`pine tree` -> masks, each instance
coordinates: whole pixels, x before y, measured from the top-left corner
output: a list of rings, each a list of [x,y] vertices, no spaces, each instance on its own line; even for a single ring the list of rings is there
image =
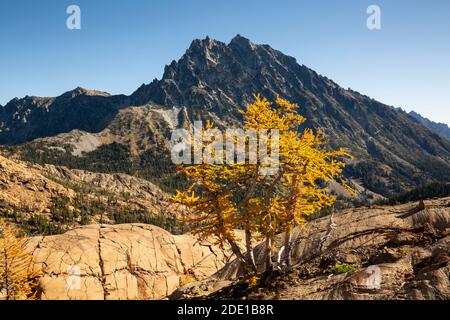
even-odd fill
[[[35,299],[37,284],[37,279],[39,275],[39,271],[34,269],[32,265],[32,256],[24,250],[24,245],[27,240],[17,237],[17,230],[0,219],[0,300],[18,300]]]
[[[198,226],[193,232],[203,237],[215,236],[220,244],[228,244],[237,257],[247,266],[246,271],[253,274],[257,271],[252,245],[255,236],[265,240],[266,252],[266,271],[273,270],[272,254],[272,242],[275,234],[285,232],[283,264],[288,268],[290,264],[291,234],[293,228],[305,224],[307,216],[333,204],[335,199],[327,187],[327,182],[334,181],[343,185],[352,192],[341,175],[345,164],[343,160],[351,157],[345,150],[329,150],[324,133],[320,130],[314,132],[310,129],[300,130],[299,126],[305,122],[305,118],[297,113],[298,106],[280,98],[273,103],[255,94],[255,101],[243,111],[244,120],[243,129],[268,133],[259,137],[259,148],[270,147],[276,132],[279,141],[278,170],[273,175],[262,175],[260,170],[272,167],[273,163],[260,158],[256,163],[212,164],[205,163],[181,166],[179,170],[193,183],[185,190],[179,192],[172,198],[175,202],[187,205],[193,212],[193,216],[188,219]],[[237,227],[245,230],[246,254],[242,253],[237,243],[234,231]],[[203,150],[207,149],[212,141],[204,141]],[[248,147],[252,142],[250,137],[246,142]],[[208,122],[207,129],[213,127]]]

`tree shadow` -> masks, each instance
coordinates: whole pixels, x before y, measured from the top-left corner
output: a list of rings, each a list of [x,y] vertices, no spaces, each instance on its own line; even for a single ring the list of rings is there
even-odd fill
[[[420,201],[417,207],[412,208],[404,213],[396,216],[397,218],[404,219],[409,217],[419,212],[424,210],[425,208],[424,202],[422,201]]]

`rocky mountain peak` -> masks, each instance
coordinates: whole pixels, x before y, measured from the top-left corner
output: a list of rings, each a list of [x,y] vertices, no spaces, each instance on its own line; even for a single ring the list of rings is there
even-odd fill
[[[160,81],[138,89],[132,96],[138,105],[146,104],[151,101],[172,106],[185,106],[196,109],[197,108],[213,110],[221,116],[227,117],[229,113],[233,114],[251,100],[255,92],[261,93],[270,98],[274,98],[278,95],[286,97],[298,96],[301,89],[305,87],[309,88],[314,86],[322,90],[326,90],[325,80],[307,68],[297,64],[295,58],[285,55],[267,45],[258,45],[253,43],[247,38],[237,34],[228,44],[208,38],[194,40],[189,48],[181,59],[166,66],[163,77]]]
[[[79,86],[78,87],[63,94],[61,97],[67,97],[74,98],[82,95],[91,96],[105,96],[103,97],[110,96],[110,94],[109,93],[95,90],[86,89]]]
[[[201,40],[198,39],[194,40],[189,48],[180,60],[176,64],[180,65],[181,69],[185,67],[192,70],[196,73],[200,70],[206,70],[212,68],[218,64],[220,59],[227,51],[227,47],[225,43],[207,37]]]
[[[227,46],[223,42],[213,39],[212,39],[208,36],[204,39],[194,39],[191,44],[188,50],[187,49],[187,53],[191,52],[195,52],[197,50],[205,50],[211,49],[214,47],[218,47]]]
[[[11,100],[4,108],[0,109],[0,144],[17,144],[32,140],[41,137],[51,136],[76,129],[98,132],[102,130],[116,113],[118,108],[126,103],[126,96],[111,96],[109,93],[78,87],[57,97],[45,97],[27,96],[23,98]]]
[[[235,47],[243,48],[253,50],[256,48],[256,45],[249,40],[249,39],[244,37],[239,34],[238,34],[231,40],[228,46],[232,48]]]
[[[237,35],[228,44],[208,38],[194,41],[180,60],[172,62],[166,69],[163,78],[139,89],[131,97],[136,105],[143,105],[151,101],[163,105],[175,107],[186,106],[190,119],[218,118],[225,123],[236,123],[240,119],[237,111],[252,101],[254,93],[259,93],[272,100],[278,96],[298,104],[307,120],[307,127],[321,128],[329,137],[333,145],[349,148],[360,161],[349,170],[351,175],[360,176],[364,173],[366,186],[371,190],[381,194],[398,187],[398,179],[394,180],[391,173],[401,167],[397,174],[406,183],[399,188],[411,187],[417,184],[417,168],[436,167],[438,172],[449,172],[450,144],[442,139],[432,136],[428,130],[405,114],[398,113],[393,108],[352,90],[346,90],[331,80],[298,63],[296,59],[266,45],[255,44],[241,35]],[[432,176],[435,179],[442,179],[442,174]]]
[[[177,110],[185,106],[187,121],[212,119],[225,125],[238,125],[241,119],[239,111],[252,101],[254,93],[259,93],[271,100],[279,96],[299,105],[302,113],[307,119],[306,126],[323,130],[330,140],[331,146],[348,148],[357,160],[347,168],[347,174],[361,180],[368,190],[384,195],[411,188],[428,181],[448,181],[450,177],[450,142],[430,132],[424,125],[405,113],[398,112],[393,108],[352,90],[346,90],[327,78],[303,65],[298,64],[296,59],[266,45],[255,44],[238,34],[227,44],[210,38],[194,40],[183,56],[177,61],[172,61],[166,68],[162,79],[140,87],[130,97],[120,96],[109,96],[105,93],[79,88],[66,93],[70,99],[55,98],[40,101],[38,105],[17,101],[0,110],[0,143],[8,144],[21,143],[39,137],[50,136],[75,129],[96,133],[106,128],[116,116],[119,109],[131,106],[142,106],[152,103]]]

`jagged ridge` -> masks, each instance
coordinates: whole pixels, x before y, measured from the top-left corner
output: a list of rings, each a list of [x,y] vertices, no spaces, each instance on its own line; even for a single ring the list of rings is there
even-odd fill
[[[239,120],[238,110],[250,102],[254,93],[260,93],[273,100],[277,95],[299,104],[308,121],[307,125],[324,130],[331,140],[333,146],[348,147],[357,159],[348,170],[348,174],[363,179],[364,184],[373,191],[386,194],[415,186],[429,180],[450,180],[450,143],[416,122],[407,114],[385,105],[355,91],[343,89],[335,83],[303,65],[298,64],[296,60],[266,45],[257,45],[239,35],[227,44],[207,38],[203,40],[194,40],[190,47],[179,61],[166,66],[163,78],[148,85],[143,85],[131,96],[134,104],[142,104],[151,101],[170,106],[187,106],[191,119],[206,118],[216,115],[223,121],[235,122]]]
[[[111,124],[119,109],[134,105],[139,106],[150,102],[169,107],[185,107],[183,122],[207,118],[223,124],[230,123],[236,124],[241,120],[238,111],[252,100],[252,95],[257,92],[272,99],[278,95],[299,104],[308,121],[305,125],[323,129],[330,139],[333,147],[343,146],[350,149],[356,160],[347,168],[347,175],[361,180],[364,186],[377,193],[387,195],[433,181],[450,181],[450,142],[415,121],[406,113],[385,105],[355,91],[344,89],[329,79],[298,63],[295,58],[287,56],[267,45],[257,45],[238,35],[228,44],[208,38],[194,41],[181,59],[166,66],[163,78],[142,86],[130,96],[108,96],[83,90],[76,90],[56,98],[42,98],[28,97],[11,101],[0,112],[0,144],[21,143],[39,137],[50,136],[76,129],[92,132],[100,132]],[[154,117],[152,123],[157,127],[172,127],[164,117]],[[161,148],[161,153],[167,154],[167,150]]]

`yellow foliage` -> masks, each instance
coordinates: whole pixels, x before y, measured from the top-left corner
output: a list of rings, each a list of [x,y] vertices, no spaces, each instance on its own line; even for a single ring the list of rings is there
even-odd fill
[[[180,277],[179,286],[181,287],[195,282],[198,280],[195,277],[189,274],[185,275]]]
[[[227,243],[231,244],[235,241],[234,228],[245,229],[247,237],[258,233],[263,238],[273,237],[277,233],[289,231],[295,226],[304,224],[307,216],[334,203],[335,199],[326,186],[329,181],[336,181],[352,191],[342,180],[342,171],[345,166],[343,159],[351,159],[350,155],[343,149],[328,150],[325,134],[320,130],[316,132],[310,129],[299,131],[299,126],[305,122],[305,118],[297,113],[298,106],[280,98],[273,103],[255,94],[255,101],[242,111],[244,119],[243,130],[253,129],[257,131],[266,130],[270,133],[265,138],[270,146],[271,131],[278,130],[279,142],[279,169],[275,175],[260,175],[260,169],[269,164],[258,162],[254,164],[247,163],[223,164],[203,164],[180,166],[179,170],[187,176],[193,184],[186,190],[178,192],[171,200],[186,205],[195,213],[188,220],[199,226],[194,232],[202,237],[215,236],[220,244]],[[247,252],[252,249],[247,241]],[[211,122],[207,122],[207,128],[212,128]]]
[[[17,238],[17,230],[0,219],[0,300],[27,300],[35,298],[37,283],[38,271],[33,269],[32,262],[32,256],[24,250],[24,246],[26,239]]]
[[[244,279],[244,282],[247,283],[248,287],[248,289],[250,289],[258,285],[259,284],[260,278],[258,276],[254,275],[250,275]]]

